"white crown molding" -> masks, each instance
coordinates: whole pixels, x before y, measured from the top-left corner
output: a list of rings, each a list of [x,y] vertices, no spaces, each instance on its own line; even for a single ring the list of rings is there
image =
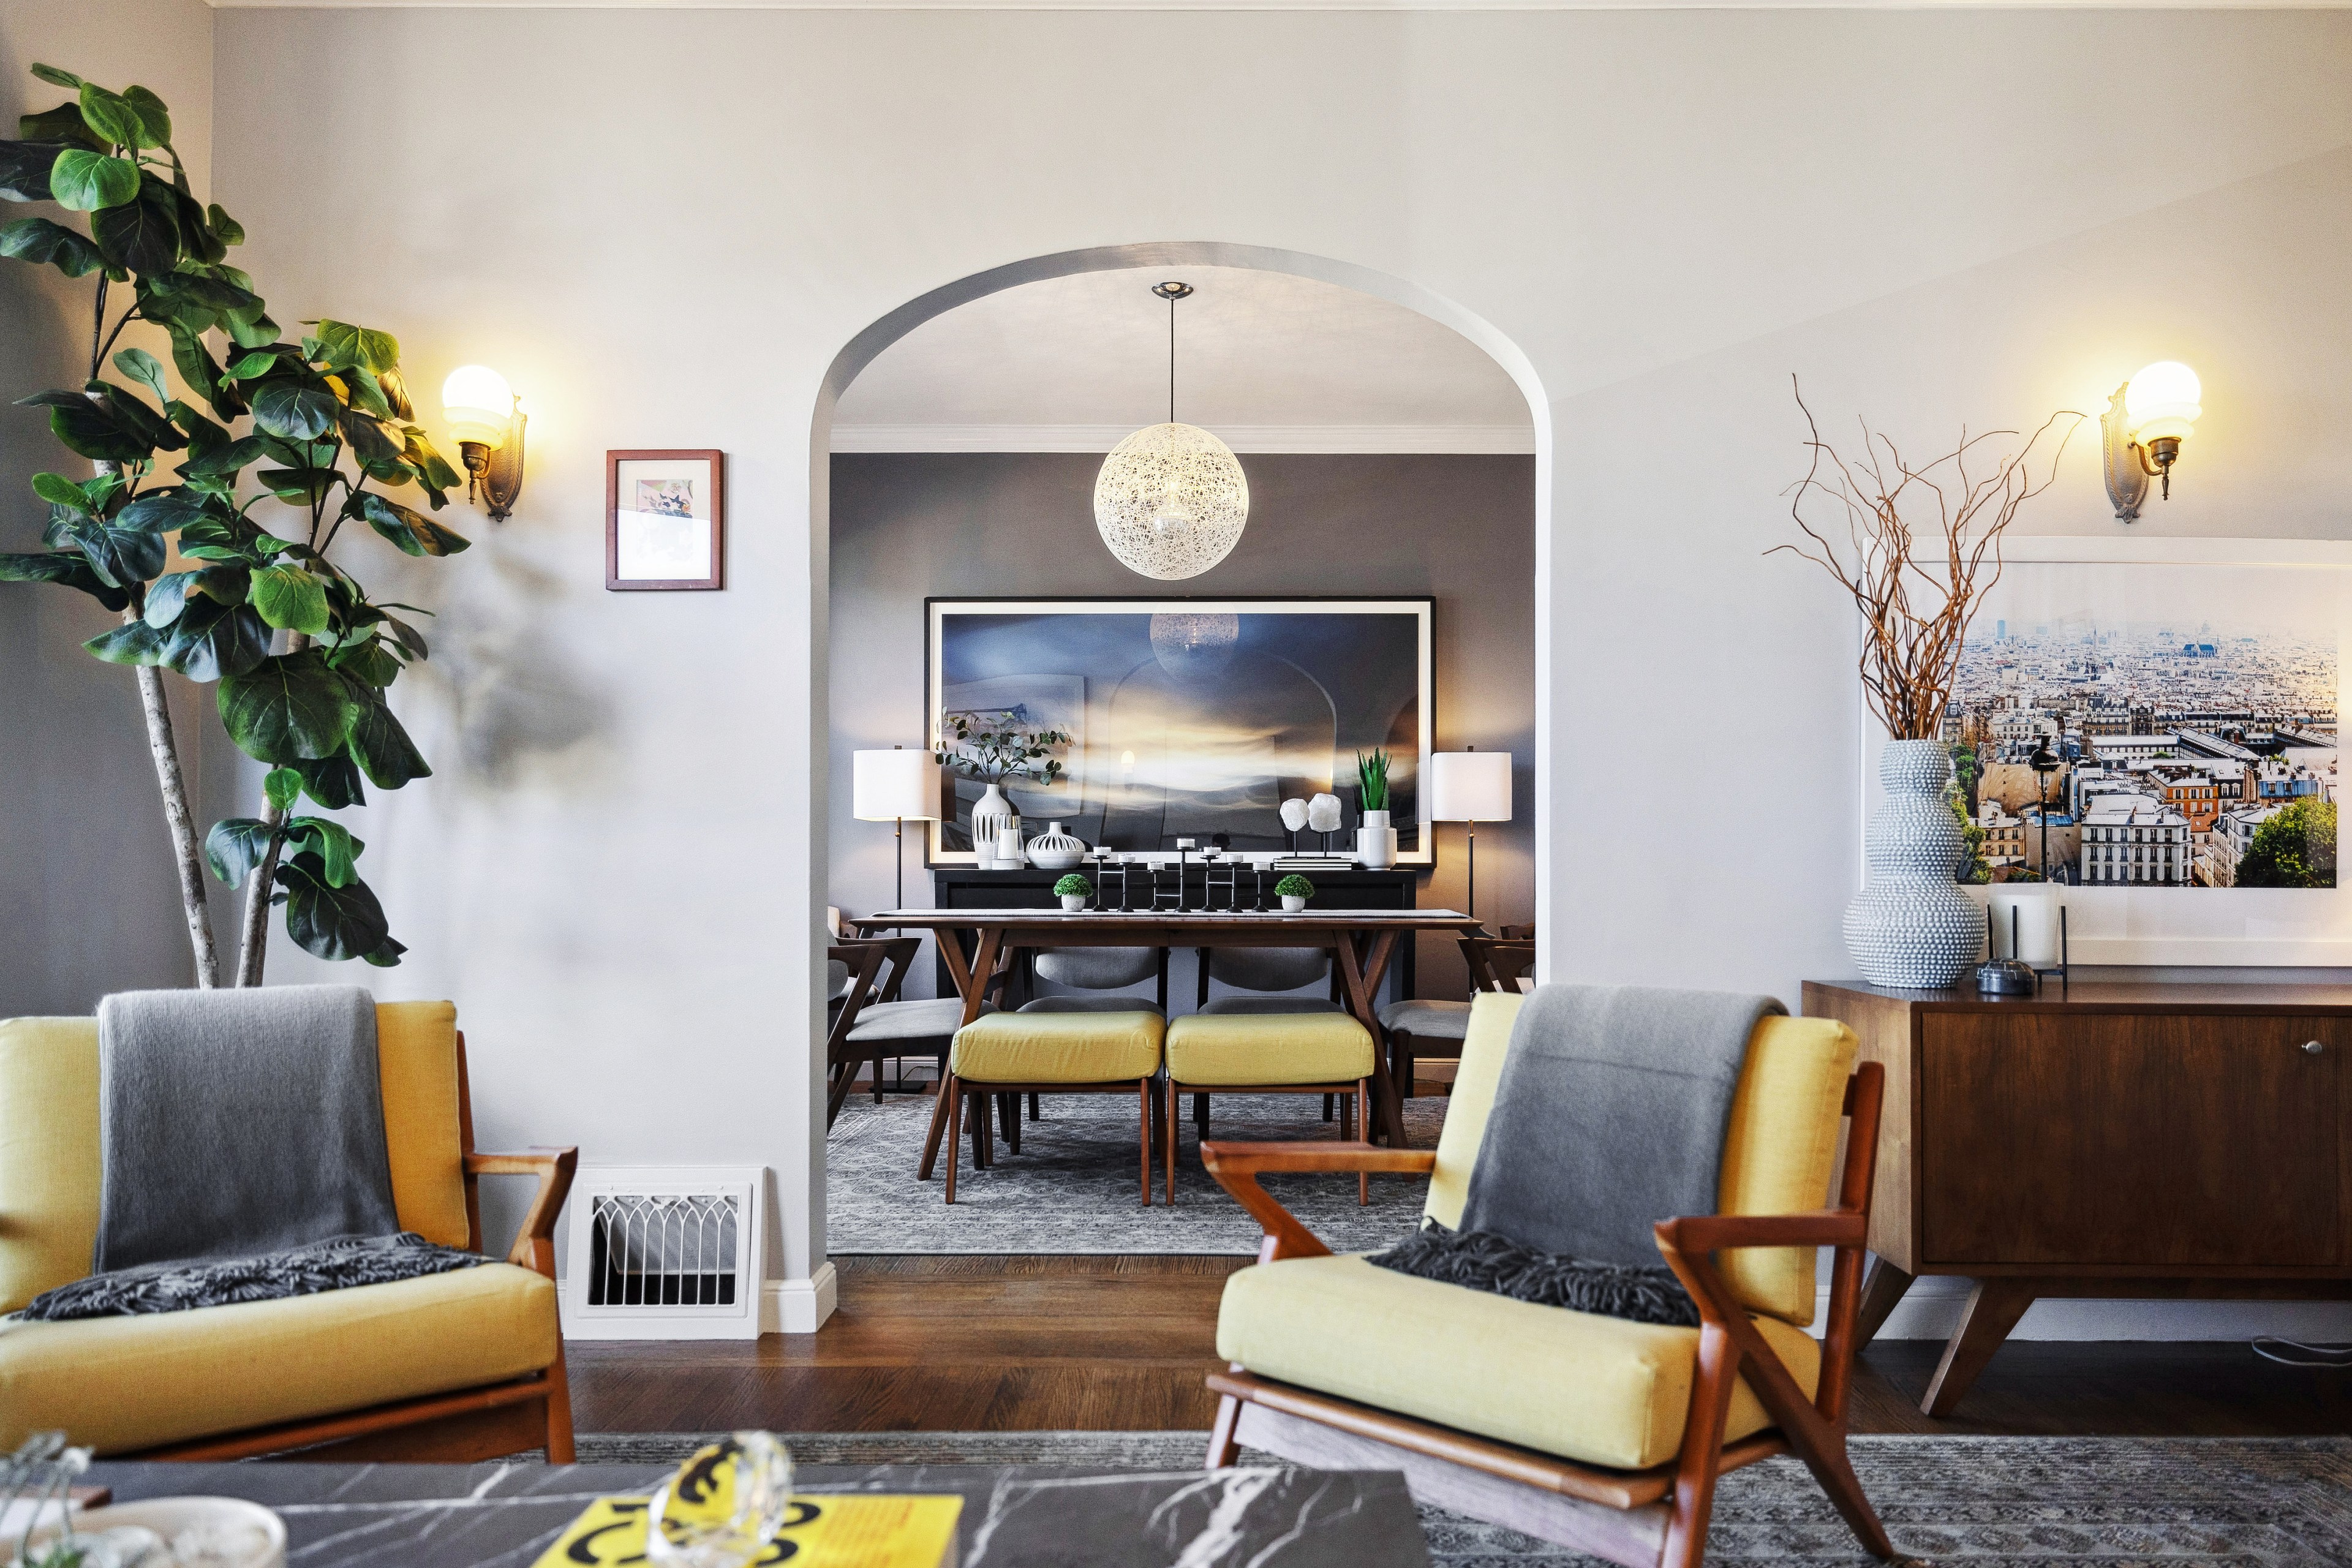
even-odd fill
[[[1522,426],[1217,426],[1213,431],[1237,453],[1421,454],[1523,455],[1534,452],[1533,428]],[[1054,452],[1108,453],[1135,427],[1123,425],[835,425],[831,449],[836,453]]]

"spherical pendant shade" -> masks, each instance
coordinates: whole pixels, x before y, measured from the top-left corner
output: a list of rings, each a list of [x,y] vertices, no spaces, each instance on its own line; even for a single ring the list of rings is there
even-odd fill
[[[1248,496],[1245,478],[1233,452],[1211,432],[1186,424],[1168,423],[1140,428],[1121,441],[1108,457],[1097,477],[1094,502],[1098,531],[1117,560],[1138,574],[1161,581],[1198,576],[1222,561],[1238,542],[1247,521]]]

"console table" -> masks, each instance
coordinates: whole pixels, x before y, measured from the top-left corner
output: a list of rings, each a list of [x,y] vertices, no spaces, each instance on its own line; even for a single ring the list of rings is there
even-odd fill
[[[1802,1011],[1844,1021],[1861,1039],[1861,1058],[1883,1065],[1887,1080],[1869,1246],[1875,1256],[1861,1307],[1857,1343],[1867,1343],[1918,1275],[1968,1276],[1975,1284],[1921,1405],[1928,1415],[1947,1416],[2027,1309],[2040,1297],[2134,1299],[2352,1299],[2352,1160],[2345,1156],[2352,1124],[2352,986],[2048,984],[2038,997],[1982,997],[1973,991],[1916,992],[1808,981]]]

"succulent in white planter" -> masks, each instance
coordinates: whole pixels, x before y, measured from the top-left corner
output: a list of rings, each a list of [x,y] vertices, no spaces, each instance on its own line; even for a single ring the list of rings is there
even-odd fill
[[[1307,878],[1295,874],[1286,876],[1277,882],[1275,890],[1286,912],[1299,912],[1305,910],[1308,900],[1313,897],[1315,890],[1313,885]]]
[[[1078,912],[1084,910],[1094,891],[1092,885],[1087,878],[1074,873],[1061,877],[1055,882],[1053,890],[1059,899],[1063,910],[1067,912]]]

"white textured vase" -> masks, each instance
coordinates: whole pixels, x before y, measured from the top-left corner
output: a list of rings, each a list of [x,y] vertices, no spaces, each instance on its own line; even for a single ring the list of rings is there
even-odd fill
[[[996,847],[1000,834],[1008,827],[1018,826],[1018,813],[1001,792],[997,784],[991,781],[980,800],[971,808],[971,835],[981,868],[992,868],[997,865]]]
[[[1954,880],[1963,845],[1961,828],[1944,795],[1952,773],[1949,754],[1939,741],[1899,741],[1889,743],[1882,756],[1879,773],[1888,799],[1868,824],[1865,838],[1866,885],[1847,908],[1843,935],[1860,972],[1870,984],[1895,988],[1933,989],[1953,985],[1976,960],[1983,941],[1982,913]]]

